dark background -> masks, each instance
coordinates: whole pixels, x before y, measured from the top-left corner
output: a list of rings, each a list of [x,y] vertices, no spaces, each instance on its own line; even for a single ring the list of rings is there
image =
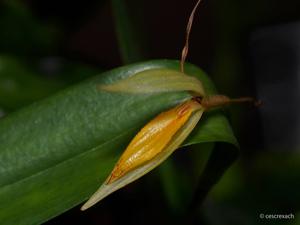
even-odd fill
[[[204,69],[213,80],[220,92],[230,96],[253,96],[263,100],[264,104],[259,108],[245,105],[241,106],[234,106],[227,110],[235,132],[241,146],[240,156],[208,196],[200,208],[196,209],[196,219],[190,220],[185,208],[185,201],[182,196],[176,197],[169,193],[166,184],[154,183],[160,172],[155,172],[108,197],[100,204],[83,213],[77,207],[45,223],[49,225],[60,224],[161,224],[200,224],[215,225],[228,224],[232,225],[269,224],[300,224],[300,140],[299,104],[300,90],[300,1],[294,0],[281,1],[277,0],[204,0],[196,15],[191,35],[188,61]],[[0,115],[5,115],[21,107],[51,94],[60,89],[98,73],[126,64],[120,51],[111,2],[102,0],[81,1],[37,0],[22,1],[0,1]],[[162,58],[179,59],[184,40],[186,23],[195,1],[185,1],[157,0],[147,1],[127,0],[127,4],[133,28],[137,31],[134,38],[141,53],[137,61]],[[191,164],[191,155],[183,151],[176,152],[173,157],[178,168],[189,171],[202,166],[205,162],[209,153],[199,151],[199,160]],[[266,220],[258,218],[261,213],[266,214],[294,214],[295,220]],[[192,176],[196,184],[197,174]]]

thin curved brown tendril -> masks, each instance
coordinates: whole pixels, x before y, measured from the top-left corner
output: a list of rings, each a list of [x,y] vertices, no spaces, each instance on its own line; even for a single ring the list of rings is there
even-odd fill
[[[182,50],[180,66],[182,74],[183,72],[184,74],[184,64],[188,53],[189,47],[189,38],[193,22],[195,13],[198,6],[202,0],[198,0],[198,1],[194,7],[190,15],[187,26],[186,31],[186,35],[185,44]]]

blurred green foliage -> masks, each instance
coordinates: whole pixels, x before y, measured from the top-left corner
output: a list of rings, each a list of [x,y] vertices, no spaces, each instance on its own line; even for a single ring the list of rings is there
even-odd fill
[[[0,103],[1,107],[7,110],[13,110],[47,96],[60,88],[63,85],[53,80],[44,78],[40,76],[36,73],[31,70],[25,64],[13,57],[2,55],[0,58]]]
[[[195,224],[186,217],[191,203],[197,190],[197,185],[214,146],[210,144],[183,148],[153,174],[159,178],[148,176],[145,183],[161,193],[146,192],[150,188],[140,190],[139,198],[143,199],[145,193],[150,195],[154,202],[147,207],[156,212],[155,204],[161,203],[164,214],[159,214],[162,224],[167,224],[171,216],[175,219],[169,224],[189,224],[225,225],[282,224],[300,225],[300,198],[299,194],[300,182],[300,159],[298,154],[288,151],[277,153],[263,149],[254,149],[242,143],[241,152],[242,157],[229,170],[212,191],[202,206],[197,204]],[[76,60],[68,58],[66,54],[61,50],[64,37],[64,30],[53,23],[41,19],[35,16],[26,1],[6,0],[0,2],[0,117],[52,94],[63,88],[99,73],[104,70],[98,66],[90,66],[80,59]],[[293,7],[292,1],[283,2],[278,0],[271,3],[266,0],[244,1],[232,0],[228,1],[218,0],[211,3],[214,16],[215,34],[215,56],[212,62],[212,74],[219,90],[230,95],[238,95],[248,93],[240,86],[246,79],[240,74],[245,74],[245,69],[242,52],[241,38],[254,27],[276,22],[285,21],[285,16],[291,20],[299,19],[297,7]],[[144,46],[145,38],[151,36],[143,26],[143,20],[138,18],[144,14],[142,10],[136,14],[135,5],[143,5],[143,1],[129,0],[130,1],[112,0],[112,8],[116,34],[123,63],[135,62],[147,58],[147,50]],[[237,136],[243,138],[243,121],[245,117],[245,110],[234,109],[231,119]],[[279,220],[266,221],[259,219],[259,213],[291,213],[295,214],[295,219],[287,221]],[[89,214],[91,218],[98,217],[100,209],[108,214],[107,208],[114,212],[118,201],[113,207],[104,201],[104,207],[97,208]],[[73,224],[81,215],[76,207],[68,222],[58,222],[58,224]],[[123,196],[130,193],[130,189],[123,192]],[[141,209],[144,201],[137,202]],[[290,11],[288,7],[294,8],[297,13]],[[246,148],[252,153],[242,151]],[[51,221],[47,224],[57,224]],[[137,185],[136,189],[144,186]],[[106,5],[101,5],[102,10]],[[117,212],[123,212],[120,208]],[[117,197],[122,198],[120,193]]]
[[[0,26],[1,30],[0,41],[0,49],[2,54],[7,53],[25,57],[25,59],[28,55],[33,56],[40,56],[48,53],[49,54],[54,51],[58,40],[58,30],[55,29],[49,26],[46,26],[34,18],[30,11],[21,1],[13,0],[5,0],[0,2]]]
[[[82,80],[102,71],[98,68],[93,67],[80,63],[55,57],[59,50],[59,30],[49,25],[41,23],[34,17],[29,9],[21,2],[15,0],[10,1],[4,1],[0,3],[0,28],[1,32],[0,39],[0,107],[2,111],[8,113],[45,97],[68,85]],[[48,57],[54,54],[54,57]]]

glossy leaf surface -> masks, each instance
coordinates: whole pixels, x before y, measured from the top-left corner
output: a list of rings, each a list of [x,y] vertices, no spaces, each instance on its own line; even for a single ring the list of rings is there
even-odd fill
[[[7,225],[22,225],[39,224],[69,209],[82,202],[90,196],[104,180],[127,145],[139,129],[155,116],[161,112],[192,97],[186,92],[174,92],[158,94],[137,95],[101,92],[96,87],[100,84],[111,83],[147,69],[165,68],[178,70],[179,66],[177,61],[163,60],[156,60],[118,68],[94,77],[77,85],[64,90],[51,97],[31,105],[0,120],[0,221]],[[221,114],[217,113],[211,117],[207,115],[207,121],[203,126],[196,127],[190,140],[185,144],[191,144],[209,141],[225,141],[235,144],[235,140],[227,121]],[[197,67],[187,64],[186,73],[196,76],[201,80],[207,93],[214,93],[214,87],[206,75]],[[213,132],[215,127],[219,128]]]

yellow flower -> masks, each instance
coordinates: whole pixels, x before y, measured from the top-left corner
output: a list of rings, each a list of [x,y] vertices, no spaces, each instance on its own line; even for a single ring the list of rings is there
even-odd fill
[[[161,163],[176,150],[192,131],[203,114],[204,109],[199,102],[198,98],[193,98],[169,110],[161,113],[142,128],[130,143],[122,155],[109,176],[92,197],[80,209],[85,210],[98,202],[108,195],[139,178],[157,166]],[[168,70],[152,70],[137,74],[127,79],[105,86],[100,86],[101,90],[116,92],[143,93],[154,93],[158,88],[160,92],[186,90],[191,91],[199,95],[204,93],[201,82],[195,78],[183,74],[179,72]],[[158,72],[160,72],[160,76],[157,76]],[[148,88],[137,88],[135,87],[144,87]],[[175,89],[170,89],[171,86]]]

